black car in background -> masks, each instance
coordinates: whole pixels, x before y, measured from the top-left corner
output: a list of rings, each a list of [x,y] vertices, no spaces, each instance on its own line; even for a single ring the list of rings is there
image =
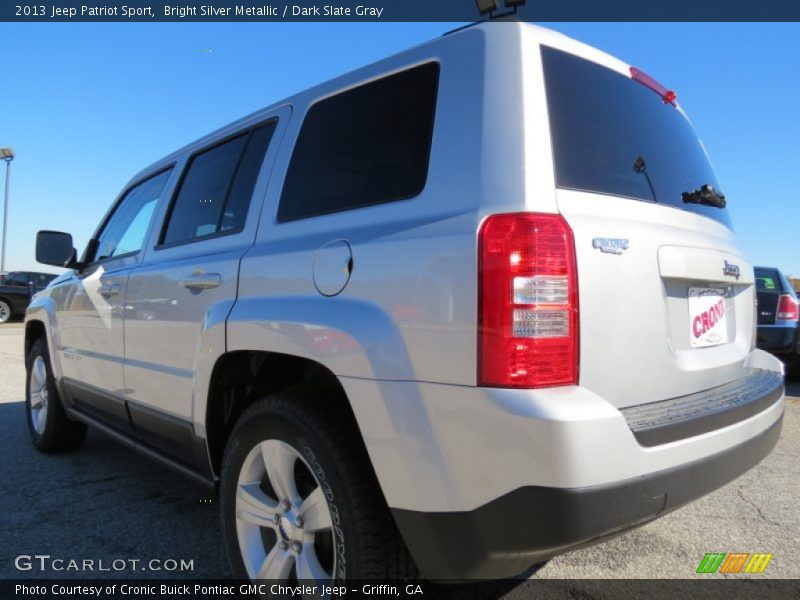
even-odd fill
[[[787,278],[776,268],[766,267],[755,267],[755,275],[757,291],[757,346],[781,358],[790,369],[797,369],[800,365],[800,324],[798,320],[798,298]]]
[[[33,295],[47,286],[57,275],[46,273],[23,271],[0,273],[0,324],[5,323],[14,316],[23,315]]]

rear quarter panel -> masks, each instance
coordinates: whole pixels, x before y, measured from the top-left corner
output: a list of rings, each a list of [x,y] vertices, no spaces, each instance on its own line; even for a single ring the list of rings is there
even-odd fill
[[[519,125],[522,88],[518,25],[508,27],[508,36],[488,35],[481,28],[460,32],[354,72],[292,99],[295,110],[280,152],[263,211],[256,245],[242,260],[238,299],[228,321],[228,351],[264,349],[312,358],[340,376],[474,385],[476,377],[476,232],[485,213],[519,209],[524,201],[524,161],[523,132]],[[441,69],[428,178],[423,192],[413,199],[278,224],[275,215],[291,152],[308,107],[318,100],[354,86],[429,61],[440,61]],[[312,272],[315,255],[320,247],[339,238],[347,241],[352,249],[353,267],[349,283],[338,296],[324,298],[315,289]]]

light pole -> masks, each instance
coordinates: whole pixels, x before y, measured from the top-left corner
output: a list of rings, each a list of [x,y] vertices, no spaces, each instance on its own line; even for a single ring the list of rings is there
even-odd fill
[[[6,162],[5,196],[4,203],[2,242],[2,252],[0,255],[0,272],[5,272],[5,264],[6,242],[7,232],[8,210],[9,197],[10,179],[11,163],[16,155],[11,148],[2,148],[0,151],[0,158]]]

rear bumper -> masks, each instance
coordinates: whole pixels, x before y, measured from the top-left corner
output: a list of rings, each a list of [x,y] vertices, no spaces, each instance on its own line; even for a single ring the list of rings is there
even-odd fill
[[[341,377],[386,501],[425,577],[445,579],[493,578],[515,575],[538,561],[650,520],[733,479],[768,453],[777,438],[783,414],[783,367],[778,359],[759,349],[749,355],[741,379],[706,392],[650,405],[647,410],[620,409],[587,388],[576,386],[541,389],[486,388],[405,381],[380,381]]]
[[[704,434],[745,420],[763,411],[781,399],[784,393],[784,379],[781,373],[762,369],[750,368],[746,376],[726,384],[701,392],[677,398],[627,408],[620,410],[639,444],[646,447],[652,447]]]
[[[757,327],[757,346],[761,349],[782,357],[789,355],[797,355],[800,351],[800,329],[797,325],[785,326],[770,325],[766,326],[762,325]]]
[[[577,488],[556,488],[528,486],[515,490],[472,511],[460,512],[423,512],[393,509],[395,520],[423,575],[431,579],[481,579],[511,577],[520,573],[536,563],[571,549],[593,543],[654,519],[726,484],[751,468],[769,453],[778,441],[782,424],[782,416],[763,432],[725,451],[679,466],[615,483]]]

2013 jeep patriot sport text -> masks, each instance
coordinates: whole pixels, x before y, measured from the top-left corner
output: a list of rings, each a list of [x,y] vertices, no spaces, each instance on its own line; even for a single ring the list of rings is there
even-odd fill
[[[767,455],[778,439],[783,415],[782,365],[754,345],[754,269],[740,254],[706,153],[672,92],[638,69],[554,32],[523,23],[488,23],[465,28],[294,96],[207,136],[145,169],[122,191],[79,260],[68,234],[39,232],[37,259],[72,269],[34,298],[26,316],[27,408],[32,441],[44,453],[75,448],[89,425],[217,489],[228,555],[235,575],[255,579],[428,578],[456,579],[510,577],[549,557],[647,522],[734,479]]]

